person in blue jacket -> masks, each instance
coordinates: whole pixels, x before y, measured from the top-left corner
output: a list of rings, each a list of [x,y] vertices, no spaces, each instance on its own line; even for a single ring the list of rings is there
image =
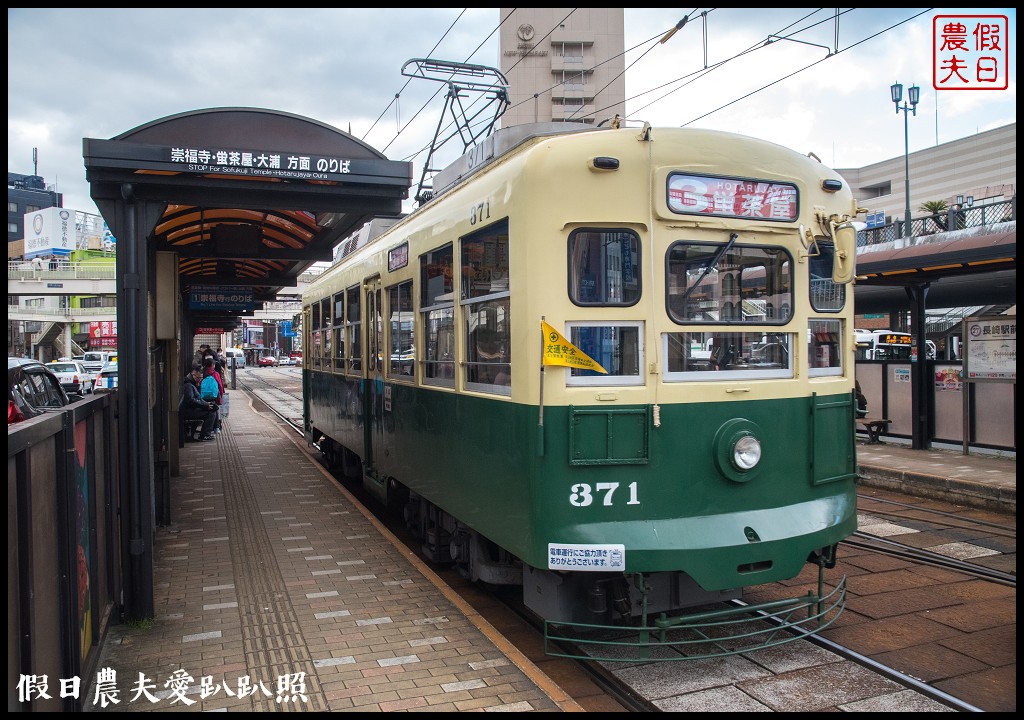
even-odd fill
[[[184,420],[202,420],[203,425],[198,439],[206,441],[215,439],[213,432],[218,415],[216,402],[203,400],[199,386],[203,378],[203,367],[198,364],[193,364],[191,371],[185,378],[183,385],[183,396],[179,410]]]

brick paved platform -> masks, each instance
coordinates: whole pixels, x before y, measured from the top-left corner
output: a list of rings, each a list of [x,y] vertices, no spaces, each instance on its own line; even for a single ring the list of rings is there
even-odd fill
[[[157,529],[155,544],[155,620],[145,626],[114,625],[100,655],[99,672],[116,672],[96,702],[96,683],[83,681],[85,711],[414,711],[580,711],[579,706],[435,578],[433,572],[403,548],[303,452],[303,441],[253,410],[245,393],[234,391],[231,412],[215,441],[189,443],[181,450],[181,476],[172,478],[172,525]]]

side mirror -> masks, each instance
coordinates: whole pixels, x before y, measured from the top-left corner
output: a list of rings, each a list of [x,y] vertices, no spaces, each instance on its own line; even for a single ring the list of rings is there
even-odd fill
[[[857,238],[857,228],[853,222],[846,222],[833,227],[834,254],[833,259],[833,281],[838,284],[847,284],[853,281],[855,274]]]

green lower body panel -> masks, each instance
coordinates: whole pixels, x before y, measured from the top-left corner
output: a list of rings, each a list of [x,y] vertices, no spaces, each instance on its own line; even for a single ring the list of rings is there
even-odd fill
[[[852,395],[814,396],[762,401],[661,405],[657,427],[650,406],[544,407],[541,428],[539,407],[403,384],[373,383],[356,378],[308,372],[308,427],[356,453],[382,488],[391,478],[535,569],[583,573],[683,573],[708,592],[788,579],[799,573],[810,554],[839,542],[857,528]],[[731,460],[734,438],[754,434],[761,446],[761,460],[752,470],[738,470]]]

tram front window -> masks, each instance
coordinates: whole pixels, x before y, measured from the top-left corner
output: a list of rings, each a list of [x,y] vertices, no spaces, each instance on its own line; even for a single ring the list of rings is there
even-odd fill
[[[667,305],[671,318],[678,324],[700,324],[715,323],[780,325],[789,321],[793,305],[792,264],[789,253],[782,247],[747,246],[732,240],[723,244],[677,242],[670,247],[667,254]]]
[[[728,332],[721,330],[714,331],[665,333],[663,337],[663,350],[666,360],[666,381],[717,380],[740,377],[759,378],[785,378],[793,376],[792,333],[780,332]]]

